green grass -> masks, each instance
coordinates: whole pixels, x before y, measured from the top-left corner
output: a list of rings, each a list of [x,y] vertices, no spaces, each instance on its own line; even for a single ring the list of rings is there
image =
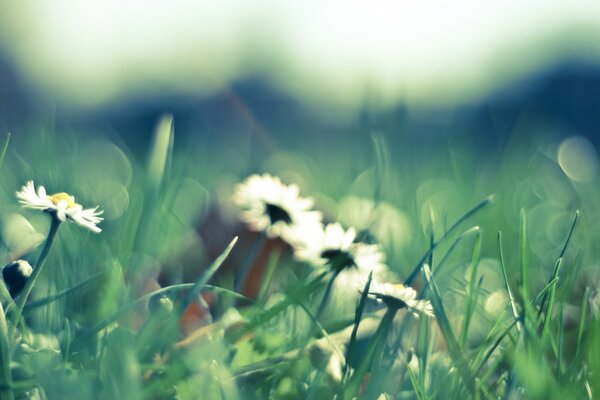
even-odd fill
[[[106,211],[102,234],[92,234],[69,222],[61,225],[52,244],[18,256],[37,264],[31,297],[12,301],[3,287],[0,314],[0,399],[27,398],[35,392],[47,399],[354,399],[403,399],[590,398],[598,392],[600,338],[597,305],[597,249],[600,185],[570,182],[550,155],[539,151],[557,143],[539,136],[524,144],[513,138],[493,162],[465,152],[460,162],[441,147],[427,161],[412,157],[410,148],[381,135],[373,137],[369,151],[359,139],[350,139],[335,151],[323,152],[317,144],[270,153],[244,142],[179,139],[170,116],[161,119],[147,157],[137,158],[118,137],[80,137],[46,131],[0,145],[1,254],[7,263],[32,229],[46,236],[51,228],[51,215],[19,208],[13,193],[30,178],[54,192],[66,190],[85,206],[99,205]],[[332,275],[295,260],[288,245],[246,231],[231,203],[232,186],[250,174],[267,170],[287,181],[298,179],[304,194],[314,197],[327,218],[368,230],[370,237],[385,248],[394,281],[415,287],[420,298],[431,301],[436,318],[416,318],[402,309],[388,309],[367,296],[371,277],[362,289],[330,285]],[[373,208],[362,216],[340,206],[348,195],[372,201]],[[29,220],[32,227],[14,221],[15,213]],[[158,301],[159,309],[147,308],[149,302]],[[348,165],[348,153],[356,155]],[[503,304],[490,304],[495,297]]]

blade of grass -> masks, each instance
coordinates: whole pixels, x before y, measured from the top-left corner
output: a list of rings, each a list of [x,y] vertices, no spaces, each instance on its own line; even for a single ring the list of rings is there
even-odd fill
[[[404,282],[404,286],[410,286],[411,284],[417,276],[424,262],[440,243],[446,239],[458,226],[482,209],[493,202],[495,196],[491,195],[484,199],[468,211],[462,216],[449,228],[445,232],[429,249],[416,264],[413,268]]]
[[[529,321],[529,282],[527,258],[527,216],[525,210],[521,208],[520,215],[520,243],[519,247],[520,251],[520,261],[521,283],[522,309],[522,321]]]
[[[316,316],[319,320],[321,318],[322,314],[326,307],[327,303],[328,303],[332,288],[333,288],[333,284],[335,280],[338,275],[339,271],[335,271],[331,276],[328,282],[324,293],[321,300],[319,307],[318,307]]]
[[[152,145],[148,160],[147,169],[148,187],[156,194],[163,182],[167,169],[169,160],[172,156],[173,142],[173,115],[167,114],[161,117],[156,128]]]
[[[180,304],[178,309],[179,315],[183,315],[188,306],[192,303],[200,291],[208,282],[220,267],[228,256],[235,245],[238,239],[237,235],[230,243],[220,256],[216,258],[214,262],[199,276],[196,282],[187,295],[183,302]]]
[[[464,347],[466,343],[470,324],[474,309],[477,301],[479,290],[477,289],[481,287],[481,279],[478,285],[477,276],[481,250],[481,235],[479,232],[475,239],[470,267],[471,271],[469,282],[467,289],[467,302],[464,314],[464,317],[459,336],[459,343],[461,347]]]
[[[291,305],[305,300],[310,295],[320,286],[323,278],[329,272],[323,272],[305,284],[297,285],[288,292],[284,298],[266,310],[264,310],[251,318],[247,325],[238,330],[226,339],[232,343],[236,342],[244,336],[265,324],[284,310]]]
[[[251,250],[246,257],[242,265],[237,268],[239,276],[237,283],[236,281],[235,289],[239,292],[243,291],[244,287],[252,269],[256,262],[265,250],[267,247],[269,240],[265,235],[260,235],[256,241],[254,242]]]
[[[345,357],[346,362],[344,368],[344,377],[346,378],[348,372],[350,368],[349,363],[353,356],[354,356],[356,344],[356,339],[360,323],[363,315],[370,286],[372,279],[372,270],[368,276],[367,281],[364,287],[355,311],[355,316],[354,323],[350,338]]]
[[[547,311],[544,318],[543,323],[541,334],[541,340],[544,344],[546,337],[552,317],[553,308],[554,304],[556,289],[558,281],[558,274],[560,270],[562,262],[562,258],[559,258],[555,266],[553,275],[554,277],[552,280],[554,283],[551,288],[549,294],[549,298],[547,307]]]
[[[439,326],[447,346],[450,355],[464,383],[473,396],[476,396],[475,384],[475,380],[465,359],[461,348],[453,332],[440,294],[431,272],[426,265],[424,269],[425,276],[431,288],[431,303]]]
[[[434,267],[430,264],[429,264],[432,269],[433,276],[437,276],[440,272],[443,266],[445,266],[451,255],[460,243],[466,238],[474,234],[478,234],[480,231],[480,227],[474,226],[461,233],[454,241],[440,260],[440,262]],[[419,296],[422,298],[426,295],[426,291],[429,286],[428,282],[425,280],[423,287]]]
[[[409,377],[409,379],[415,391],[416,398],[421,400],[426,398],[420,382],[421,381],[420,377],[419,380],[415,377],[414,373],[411,368],[407,365],[407,373]]]
[[[516,301],[509,284],[506,268],[504,260],[502,240],[502,235],[501,231],[498,231],[497,240],[498,243],[499,259],[505,285],[509,298],[514,320],[515,318],[517,330],[520,332],[521,328],[520,318]]]
[[[326,340],[333,350],[341,360],[345,360],[343,352],[339,348],[339,347],[332,339],[313,313],[301,302],[296,303],[302,308],[317,328],[319,332],[322,336]]]
[[[560,279],[557,277],[548,282],[544,287],[536,296],[530,303],[533,306],[541,300],[552,288],[558,281]]]
[[[563,360],[562,362],[563,355],[564,330],[563,317],[563,307],[561,303],[559,310],[558,321],[559,332],[558,333],[558,342],[556,358],[556,377],[559,383],[562,379],[563,373],[562,368],[563,370]],[[552,294],[549,300],[549,304],[553,301]]]
[[[481,360],[478,360],[479,354],[475,359],[473,363],[472,370],[479,371],[485,364],[491,356],[496,349],[501,343],[507,335],[509,335],[511,329],[517,324],[518,320],[513,319],[511,323],[505,328],[503,330],[494,341],[493,343]],[[489,343],[492,337],[495,335],[495,329],[491,329],[494,333],[490,333],[486,339],[485,343]],[[498,322],[501,320],[499,318]]]
[[[581,306],[581,310],[578,327],[577,336],[576,342],[575,353],[571,362],[570,371],[569,375],[572,377],[575,373],[577,368],[579,365],[581,357],[581,350],[583,346],[582,340],[586,325],[587,315],[590,296],[591,292],[589,288],[590,287],[586,287],[583,297]]]
[[[10,366],[10,348],[9,333],[4,311],[4,310],[0,302],[0,400],[13,400],[14,396],[12,386],[13,382],[12,377],[12,372]]]
[[[264,277],[263,282],[260,288],[258,297],[257,298],[257,303],[261,304],[265,304],[268,292],[271,284],[275,269],[279,260],[280,252],[276,251],[270,256],[267,266]]]
[[[419,324],[419,333],[417,339],[416,350],[416,354],[418,358],[419,362],[419,384],[421,387],[425,387],[426,381],[425,380],[427,371],[428,357],[430,341],[430,322],[429,318],[421,318]]]
[[[62,291],[55,294],[39,300],[33,301],[27,304],[24,308],[23,312],[25,315],[37,308],[45,306],[64,297],[77,290],[83,287],[92,282],[103,274],[105,272],[101,272],[91,277],[80,282]]]
[[[0,168],[1,168],[10,142],[11,137],[11,133],[9,132],[8,132],[1,151],[0,152]]]
[[[385,187],[386,175],[389,163],[389,155],[383,134],[376,134],[371,137],[372,138],[375,154],[375,185],[373,201],[376,204],[380,202],[382,197],[382,188]]]
[[[559,255],[558,259],[562,259],[564,257],[565,253],[572,236],[578,220],[580,212],[576,210],[574,218],[566,238],[563,246]],[[544,295],[540,307],[538,311],[538,317],[540,317],[545,308],[545,304],[547,300],[547,295]],[[557,278],[558,272],[555,265],[552,276],[551,275],[550,281],[551,281]]]
[[[178,284],[159,289],[144,295],[128,303],[116,312],[85,331],[85,332],[72,341],[72,348],[77,351],[84,342],[104,329],[117,320],[123,315],[141,304],[142,304],[152,297],[158,295],[181,291],[193,288],[196,285],[193,283],[187,283],[183,284]]]
[[[351,399],[355,397],[363,381],[365,375],[371,366],[374,359],[378,357],[382,351],[394,318],[398,310],[393,308],[388,308],[388,309],[383,317],[377,330],[369,342],[363,356],[346,385],[345,385],[342,399],[347,400]]]

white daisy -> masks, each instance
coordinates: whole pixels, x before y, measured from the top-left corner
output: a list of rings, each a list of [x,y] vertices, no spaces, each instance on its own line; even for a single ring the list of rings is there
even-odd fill
[[[312,199],[300,196],[298,186],[294,184],[288,185],[283,184],[279,178],[267,174],[250,176],[244,182],[237,185],[233,197],[233,202],[243,209],[240,215],[241,219],[254,231],[264,231],[269,238],[280,237],[288,241],[294,236],[294,230],[319,224],[323,215],[318,211],[311,210],[314,203]]]
[[[369,295],[374,297],[383,302],[389,307],[400,308],[407,308],[417,318],[421,313],[431,317],[435,317],[432,306],[430,302],[426,300],[417,300],[417,293],[412,287],[401,284],[382,283],[374,279],[371,282],[369,289]]]
[[[36,193],[33,181],[28,181],[16,195],[20,203],[23,207],[41,210],[55,215],[61,221],[69,220],[98,234],[102,230],[96,225],[104,219],[99,216],[104,212],[98,210],[98,208],[83,209],[81,205],[76,203],[74,197],[66,193],[62,192],[51,195],[47,195],[44,186],[39,186]]]
[[[344,229],[338,222],[326,226],[320,225],[315,229],[305,232],[302,237],[295,241],[295,255],[299,260],[306,261],[318,267],[327,266],[338,275],[336,279],[344,286],[351,287],[364,280],[372,270],[374,276],[381,276],[387,273],[388,269],[385,263],[385,255],[378,244],[368,244],[356,241],[356,232],[354,228]]]

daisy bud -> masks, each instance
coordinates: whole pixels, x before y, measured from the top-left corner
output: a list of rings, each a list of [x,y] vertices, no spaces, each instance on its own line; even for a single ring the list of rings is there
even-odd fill
[[[6,286],[11,296],[14,298],[19,294],[25,285],[33,270],[30,264],[24,260],[18,260],[5,266],[2,271],[3,278]]]

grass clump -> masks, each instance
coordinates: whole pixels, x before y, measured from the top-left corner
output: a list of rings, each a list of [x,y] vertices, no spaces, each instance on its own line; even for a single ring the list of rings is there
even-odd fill
[[[0,399],[44,398],[159,399],[303,399],[592,398],[598,387],[598,314],[593,264],[596,257],[593,201],[600,193],[596,189],[571,186],[556,199],[542,189],[554,185],[566,188],[564,179],[552,173],[540,181],[539,171],[519,178],[514,173],[530,155],[528,149],[512,148],[511,159],[467,183],[444,165],[442,152],[436,169],[397,160],[380,136],[375,141],[375,158],[355,163],[364,170],[351,177],[328,167],[337,155],[313,163],[286,155],[241,165],[218,159],[219,145],[203,159],[190,159],[175,139],[171,116],[161,119],[147,162],[139,161],[115,140],[75,138],[50,134],[38,140],[65,141],[62,147],[74,149],[55,167],[47,168],[52,157],[22,143],[2,146],[2,255],[9,266],[19,259],[34,266],[18,286],[4,274],[0,312]],[[69,193],[49,194],[28,184],[17,195],[28,211],[18,207],[13,193],[30,178],[56,189],[66,188],[99,208],[82,208]],[[92,146],[99,150],[102,161],[82,152]],[[316,165],[331,173],[322,176],[309,170]],[[264,166],[272,173],[247,174]],[[424,167],[408,179],[406,171]],[[403,178],[402,190],[394,189]]]

